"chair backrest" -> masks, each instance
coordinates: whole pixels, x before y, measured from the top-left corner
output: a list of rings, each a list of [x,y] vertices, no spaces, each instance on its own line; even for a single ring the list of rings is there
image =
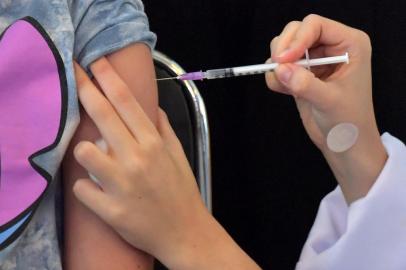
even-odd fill
[[[201,96],[195,84],[191,81],[169,80],[167,81],[158,81],[159,102],[162,109],[164,109],[174,130],[181,142],[191,166],[197,179],[201,194],[203,200],[210,212],[212,211],[211,176],[210,145],[208,121],[205,106]],[[185,72],[178,64],[160,52],[154,51],[153,56],[157,78],[177,76]]]

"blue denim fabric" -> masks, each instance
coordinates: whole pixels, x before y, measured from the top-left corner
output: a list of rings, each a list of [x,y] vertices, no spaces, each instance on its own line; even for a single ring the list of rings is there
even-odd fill
[[[139,0],[116,0],[112,1],[96,0],[0,0],[0,33],[15,20],[23,17],[30,16],[37,20],[47,32],[58,49],[64,62],[68,87],[68,99],[67,122],[60,144],[52,151],[38,157],[35,161],[53,176],[54,180],[29,225],[15,242],[0,252],[0,269],[5,270],[13,269],[26,270],[48,269],[57,270],[62,270],[55,215],[55,198],[58,194],[57,189],[59,182],[57,175],[59,167],[70,140],[79,122],[79,112],[72,59],[77,59],[82,66],[86,67],[99,57],[117,50],[135,42],[142,42],[153,48],[157,38],[149,29],[148,21],[143,9],[143,3]]]

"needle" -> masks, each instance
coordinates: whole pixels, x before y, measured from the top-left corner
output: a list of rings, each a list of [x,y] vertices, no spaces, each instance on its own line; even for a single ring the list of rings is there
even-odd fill
[[[177,76],[175,77],[171,77],[165,78],[155,79],[158,81],[171,80],[176,79],[179,77]]]

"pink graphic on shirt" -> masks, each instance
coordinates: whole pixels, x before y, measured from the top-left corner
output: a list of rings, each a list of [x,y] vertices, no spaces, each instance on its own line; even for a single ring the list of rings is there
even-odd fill
[[[16,223],[30,212],[34,211],[39,200],[49,184],[51,177],[33,158],[53,149],[59,140],[64,123],[64,98],[65,78],[65,73],[61,74],[61,59],[50,39],[40,25],[33,18],[26,18],[17,21],[4,31],[0,41],[0,181],[0,233]]]

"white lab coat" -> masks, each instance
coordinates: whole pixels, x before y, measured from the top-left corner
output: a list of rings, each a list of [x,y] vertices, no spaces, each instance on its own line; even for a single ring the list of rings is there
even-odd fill
[[[406,269],[406,147],[402,142],[387,133],[381,136],[389,157],[377,180],[367,195],[347,206],[340,187],[327,195],[321,202],[317,216],[301,254],[295,270],[395,270]]]

